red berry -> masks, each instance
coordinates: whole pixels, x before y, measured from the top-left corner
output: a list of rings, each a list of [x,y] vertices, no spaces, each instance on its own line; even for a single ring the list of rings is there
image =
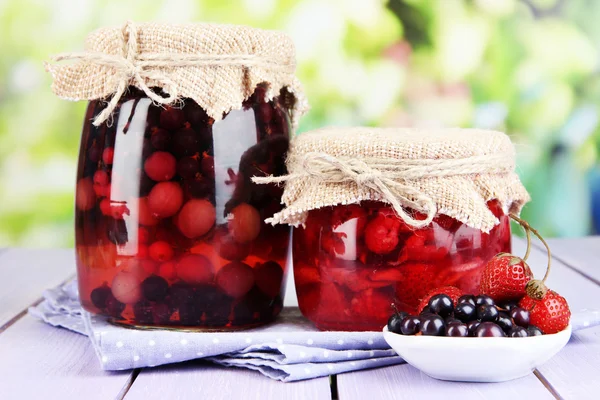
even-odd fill
[[[177,277],[177,271],[176,266],[177,264],[173,261],[169,261],[161,264],[158,269],[158,275],[162,276],[164,278],[169,281],[174,281]]]
[[[214,239],[214,246],[220,257],[230,261],[240,261],[247,257],[250,252],[251,248],[250,244],[240,243],[236,242],[226,229],[219,229],[216,233]]]
[[[455,307],[459,297],[465,294],[462,290],[456,287],[452,286],[444,286],[433,289],[425,294],[417,308],[417,312],[419,313],[427,306],[430,299],[434,296],[440,294],[445,294],[449,296],[452,300]]]
[[[277,296],[280,292],[283,279],[283,270],[277,262],[273,261],[267,261],[266,263],[260,264],[253,269],[254,273],[254,277],[257,287],[264,293],[271,297]]]
[[[110,178],[108,173],[103,170],[99,170],[95,172],[93,179],[93,183],[96,185],[104,186],[108,184],[110,182]]]
[[[178,129],[182,127],[185,121],[185,116],[183,110],[167,106],[160,114],[160,126],[166,129],[170,130],[174,130]]]
[[[82,178],[77,182],[76,191],[76,204],[77,208],[83,211],[87,211],[91,209],[95,206],[96,201],[96,197],[94,189],[92,180],[89,178]]]
[[[254,278],[253,269],[245,263],[234,261],[221,268],[217,274],[216,280],[217,284],[225,293],[234,298],[239,298],[248,293],[254,284]]]
[[[138,230],[138,243],[145,244],[147,244],[149,241],[150,239],[150,235],[149,230],[143,227],[139,227]]]
[[[174,255],[174,251],[171,245],[165,241],[156,241],[150,245],[149,250],[149,254],[152,259],[159,262],[164,262],[172,259]]]
[[[190,254],[182,257],[178,262],[176,266],[177,276],[182,280],[188,283],[195,284],[202,284],[210,282],[213,277],[213,268],[212,264],[208,258],[202,255],[194,254]]]
[[[187,179],[194,179],[200,171],[200,162],[194,157],[185,157],[180,159],[177,163],[177,172],[182,178]]]
[[[520,301],[518,306],[530,312],[530,324],[536,326],[541,329],[544,334],[551,334],[559,332],[563,330],[568,326],[571,314],[568,304],[565,298],[550,289],[540,301],[532,298],[526,295]]]
[[[171,139],[171,136],[169,132],[163,129],[158,128],[154,128],[152,131],[150,141],[153,147],[158,150],[165,150],[168,146]]]
[[[144,259],[148,258],[149,254],[149,248],[147,245],[143,244],[138,244],[137,255],[136,253],[136,258],[140,259]]]
[[[415,309],[428,292],[435,287],[435,280],[437,273],[437,269],[434,265],[418,263],[406,263],[397,268],[401,274],[396,283],[396,295],[398,300],[410,308]]]
[[[113,164],[114,154],[114,150],[112,147],[109,147],[105,148],[102,154],[102,159],[105,165],[111,165]]]
[[[232,236],[238,243],[248,243],[255,239],[260,234],[261,222],[260,215],[256,209],[247,203],[242,203],[234,208],[231,213],[231,218],[229,219],[228,226]]]
[[[398,234],[402,222],[394,215],[387,215],[381,212],[381,209],[379,213],[373,220],[371,220],[365,229],[365,243],[370,251],[377,254],[386,254],[392,252],[398,244],[399,240]]]
[[[438,225],[445,230],[450,232],[454,232],[461,226],[461,222],[460,222],[449,216],[441,214],[436,217],[435,216],[434,222]]]
[[[500,253],[490,260],[485,266],[483,270],[480,285],[480,292],[491,297],[497,302],[501,302],[520,299],[525,295],[525,287],[530,280],[533,279],[533,274],[528,265],[520,258],[507,253]]]
[[[215,175],[214,168],[214,158],[206,153],[204,153],[203,156],[201,163],[201,168],[203,175],[207,177],[207,178],[214,179]]]
[[[159,219],[154,216],[151,211],[148,204],[148,198],[144,197],[139,199],[138,212],[138,222],[142,225],[151,226],[155,226],[160,222]]]
[[[148,197],[148,206],[153,215],[159,218],[164,218],[174,216],[179,210],[183,202],[183,191],[177,183],[173,182],[160,182],[153,187]]]
[[[93,186],[96,196],[101,197],[109,197],[111,193],[111,184],[103,185],[95,184],[95,182]]]
[[[181,212],[177,215],[176,224],[183,235],[190,239],[199,237],[205,234],[211,229],[215,222],[216,218],[216,212],[214,206],[209,201],[202,199],[191,199],[182,207]]]
[[[158,265],[155,261],[148,259],[139,259],[138,262],[140,267],[144,270],[145,274],[146,277],[152,275],[156,273],[158,269]],[[147,245],[143,247],[146,248],[142,250],[141,249],[142,253],[146,252],[146,256],[143,258],[147,257],[148,251]],[[138,247],[138,257],[140,258],[142,257],[139,257],[140,252],[139,254],[140,249]]]
[[[144,164],[144,170],[150,178],[156,181],[168,181],[175,175],[176,169],[176,159],[172,154],[162,151],[157,151],[150,155]]]

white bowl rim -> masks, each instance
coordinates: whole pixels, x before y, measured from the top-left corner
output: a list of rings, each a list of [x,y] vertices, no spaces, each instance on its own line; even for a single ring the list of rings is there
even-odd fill
[[[393,335],[407,341],[417,341],[426,342],[430,345],[435,345],[437,344],[447,346],[448,344],[448,340],[469,339],[469,344],[476,344],[496,345],[507,344],[506,340],[510,339],[510,343],[514,343],[515,339],[534,341],[551,340],[556,340],[565,336],[571,336],[572,330],[572,326],[571,323],[562,331],[552,334],[545,334],[537,336],[519,337],[515,338],[509,337],[451,337],[447,336],[409,335],[404,335],[392,332],[389,331],[386,324],[382,330],[383,334]],[[461,344],[468,344],[466,342]]]

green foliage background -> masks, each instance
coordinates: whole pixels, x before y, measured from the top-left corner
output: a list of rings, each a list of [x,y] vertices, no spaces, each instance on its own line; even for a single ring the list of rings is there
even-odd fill
[[[534,199],[524,211],[524,217],[548,236],[576,236],[594,233],[594,216],[600,215],[600,174],[598,166],[600,81],[599,76],[600,2],[592,0],[255,0],[132,0],[128,1],[86,0],[0,0],[0,246],[68,246],[73,244],[73,197],[76,159],[85,104],[60,101],[50,92],[50,79],[42,67],[50,54],[81,49],[87,32],[103,25],[121,25],[127,18],[139,21],[199,22],[204,21],[241,24],[286,31],[296,41],[299,66],[298,71],[313,109],[302,121],[299,132],[327,125],[437,126],[473,126],[504,130],[511,135],[519,151],[519,173]]]

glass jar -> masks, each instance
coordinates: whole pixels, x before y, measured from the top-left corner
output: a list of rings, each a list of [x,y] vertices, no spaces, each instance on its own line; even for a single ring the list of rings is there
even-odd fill
[[[488,234],[439,213],[428,227],[415,230],[398,218],[390,206],[380,202],[367,201],[357,204],[332,206],[309,211],[304,227],[295,229],[293,236],[294,275],[300,311],[321,330],[367,331],[380,331],[393,311],[392,304],[400,310],[415,314],[421,300],[429,290],[443,286],[455,286],[470,294],[477,294],[482,270],[486,262],[498,253],[511,251],[509,216],[505,215],[497,201],[488,201],[488,207],[500,221]]]
[[[90,121],[106,104],[102,101],[90,101],[82,134],[77,177],[76,204],[76,247],[79,288],[82,305],[87,311],[107,316],[119,323],[131,325],[189,327],[212,329],[237,329],[263,324],[273,319],[282,309],[282,291],[289,241],[289,227],[266,225],[263,221],[281,209],[281,188],[275,185],[256,185],[250,180],[253,175],[286,174],[285,158],[289,143],[290,121],[290,94],[285,89],[272,101],[265,101],[265,87],[259,85],[241,109],[233,109],[221,120],[215,123],[192,99],[184,99],[182,108],[155,106],[143,92],[132,87],[120,100],[111,120],[95,127]]]

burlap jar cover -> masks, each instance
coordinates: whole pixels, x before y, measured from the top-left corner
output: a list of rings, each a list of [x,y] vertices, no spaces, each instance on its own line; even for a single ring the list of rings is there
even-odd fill
[[[271,99],[284,87],[295,96],[295,102],[290,116],[295,127],[298,119],[308,108],[301,86],[295,75],[295,48],[290,38],[281,32],[261,30],[244,26],[209,24],[170,24],[148,23],[136,24],[130,21],[121,28],[113,27],[103,28],[93,32],[88,36],[84,52],[61,54],[53,57],[53,61],[74,60],[78,62],[68,64],[46,63],[46,68],[53,76],[52,88],[55,94],[67,100],[94,100],[112,97],[106,108],[95,118],[94,124],[98,125],[109,119],[120,98],[131,84],[143,91],[157,104],[174,104],[182,98],[191,98],[199,105],[216,121],[220,121],[229,110],[242,108],[242,102],[250,96],[258,84],[267,84],[267,98]],[[159,87],[167,96],[161,96],[150,89]]]
[[[292,142],[287,162],[289,175],[280,177],[254,177],[255,183],[286,183],[282,201],[286,207],[267,221],[273,224],[285,223],[296,226],[303,224],[310,210],[342,204],[358,203],[364,200],[378,200],[391,204],[398,215],[408,224],[416,228],[427,226],[437,214],[445,214],[471,227],[487,232],[500,222],[488,208],[486,202],[492,199],[498,200],[506,212],[519,213],[522,207],[530,198],[515,172],[515,150],[508,136],[500,132],[469,129],[343,128],[326,128],[298,135]],[[427,218],[418,217],[413,211],[418,211]]]

